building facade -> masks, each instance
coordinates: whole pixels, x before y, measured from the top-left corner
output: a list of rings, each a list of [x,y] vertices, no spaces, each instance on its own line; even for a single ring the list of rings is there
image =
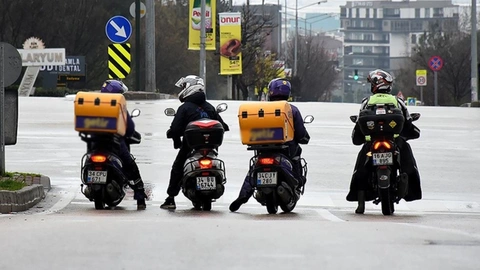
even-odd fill
[[[458,29],[459,17],[459,6],[452,4],[452,0],[421,0],[413,1],[371,0],[369,1],[348,1],[345,6],[341,6],[340,18],[344,36],[343,82],[345,102],[360,102],[363,97],[370,94],[368,86],[365,81],[369,71],[378,68],[386,70],[393,73],[400,68],[405,59],[411,56],[412,50],[424,33],[429,31],[431,24],[438,24],[444,30]],[[355,70],[358,76],[358,80],[354,80]]]

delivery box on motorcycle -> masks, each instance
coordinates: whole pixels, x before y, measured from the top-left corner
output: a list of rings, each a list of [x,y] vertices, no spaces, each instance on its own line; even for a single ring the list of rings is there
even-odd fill
[[[206,119],[200,119],[202,120],[193,121],[188,124],[185,129],[184,138],[187,143],[192,149],[205,148],[217,148],[222,144],[223,140],[224,130],[223,126],[220,122],[216,120]]]
[[[272,144],[281,144],[293,140],[294,134],[293,114],[290,104],[286,101],[269,101],[267,102],[257,102],[245,103],[240,105],[238,114],[241,136],[242,144],[247,145]]]
[[[125,135],[127,118],[126,99],[122,94],[116,94],[93,92],[78,92],[74,101],[75,125],[75,130],[80,132],[95,133],[101,132],[104,133],[115,133],[121,135]]]
[[[383,135],[392,134],[398,134],[402,131],[405,120],[401,109],[394,107],[392,108],[388,106],[374,106],[360,111],[359,115],[358,122],[360,129],[364,135],[372,136],[381,134]]]

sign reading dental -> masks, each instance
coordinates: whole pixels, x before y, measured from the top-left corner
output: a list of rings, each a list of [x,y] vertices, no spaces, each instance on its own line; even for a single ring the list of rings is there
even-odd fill
[[[122,16],[114,16],[108,20],[105,27],[105,31],[107,36],[112,42],[117,43],[123,43],[127,41],[130,37],[132,33],[132,28],[131,24],[129,20]]]
[[[46,66],[42,66],[39,71],[45,71],[53,74],[70,75],[85,76],[86,71],[85,70],[85,56],[66,56],[65,65],[54,66],[50,65]]]

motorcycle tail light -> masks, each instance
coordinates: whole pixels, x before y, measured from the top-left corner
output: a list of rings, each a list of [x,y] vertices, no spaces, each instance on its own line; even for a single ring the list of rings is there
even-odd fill
[[[102,163],[106,161],[107,157],[106,159],[106,156],[102,155],[92,155],[90,158],[92,162],[98,163]]]
[[[274,158],[268,157],[262,157],[264,158],[259,158],[258,162],[262,165],[273,165],[275,161]]]
[[[377,150],[381,148],[379,147],[383,147],[382,146],[388,150],[390,150],[392,148],[392,144],[391,146],[390,142],[386,141],[378,141],[374,143],[374,150]]]
[[[201,159],[200,161],[199,159],[200,168],[203,169],[208,169],[212,168],[212,160],[210,159]]]

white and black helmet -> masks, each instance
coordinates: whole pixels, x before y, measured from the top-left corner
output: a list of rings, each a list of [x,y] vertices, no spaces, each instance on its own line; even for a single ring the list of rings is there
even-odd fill
[[[180,78],[174,85],[182,89],[178,96],[180,101],[183,102],[188,97],[196,93],[200,92],[204,92],[204,82],[202,78],[198,76],[194,75],[188,75],[188,76]]]

